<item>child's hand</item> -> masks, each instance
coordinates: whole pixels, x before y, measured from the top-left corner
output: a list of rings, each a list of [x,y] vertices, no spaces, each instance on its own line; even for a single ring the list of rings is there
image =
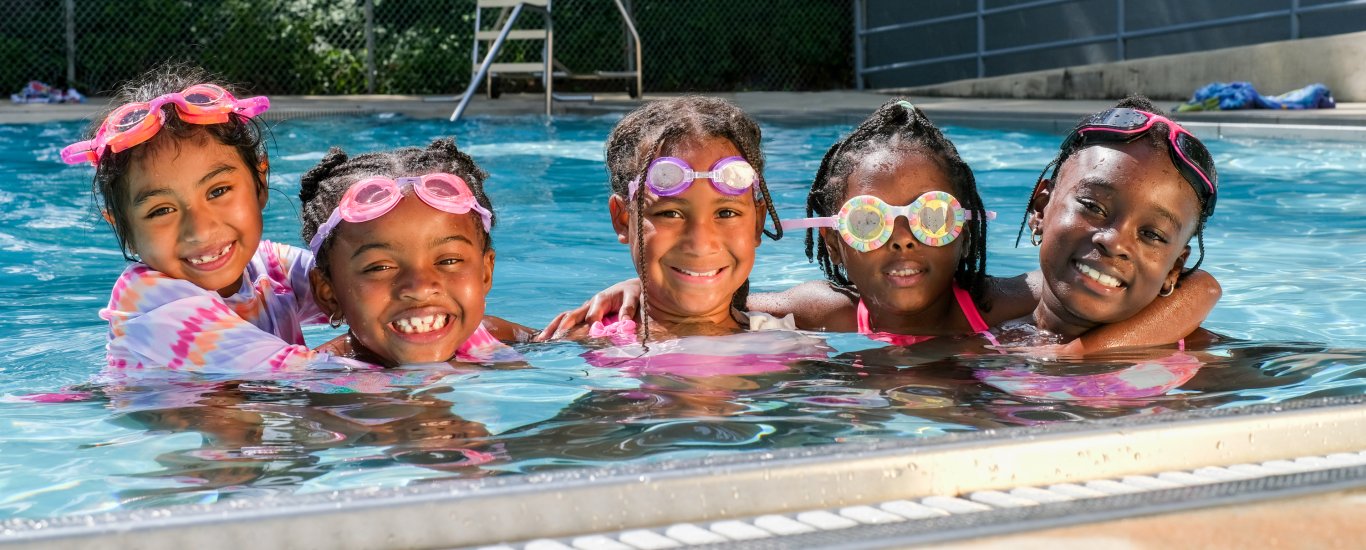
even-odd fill
[[[314,351],[329,353],[336,356],[343,357],[349,357],[353,355],[353,350],[349,336],[349,334],[343,334],[317,347]]]
[[[570,330],[580,325],[600,321],[610,312],[615,312],[618,319],[633,319],[642,293],[639,278],[633,278],[618,283],[598,293],[579,307],[557,315],[532,341],[540,342],[561,337]]]

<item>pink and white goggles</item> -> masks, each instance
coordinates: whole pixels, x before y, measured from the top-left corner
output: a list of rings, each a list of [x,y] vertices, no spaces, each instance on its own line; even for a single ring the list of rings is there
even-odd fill
[[[316,256],[322,244],[340,222],[362,223],[376,219],[391,211],[403,198],[404,191],[411,187],[418,198],[433,208],[453,214],[464,214],[474,211],[480,215],[485,232],[491,229],[491,213],[480,205],[465,181],[461,177],[447,173],[434,173],[416,177],[401,177],[396,180],[381,176],[368,177],[352,185],[346,192],[325,223],[321,225],[309,244],[310,249]]]
[[[724,194],[734,196],[753,188],[758,179],[758,173],[743,157],[733,156],[720,159],[712,165],[709,171],[697,172],[684,160],[674,157],[661,157],[651,162],[646,173],[646,184],[652,192],[659,196],[675,196],[687,190],[696,179],[708,179],[716,190]],[[633,198],[639,187],[639,178],[630,181],[628,198]]]

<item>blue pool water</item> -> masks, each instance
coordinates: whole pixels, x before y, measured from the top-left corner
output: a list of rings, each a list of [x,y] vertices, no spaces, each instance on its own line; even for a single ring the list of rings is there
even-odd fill
[[[1226,293],[1205,327],[1239,339],[1173,363],[1170,349],[1100,357],[1081,364],[1028,363],[1000,358],[941,360],[874,345],[855,335],[820,335],[763,341],[752,346],[800,351],[787,370],[695,378],[590,366],[577,343],[520,346],[530,368],[401,371],[362,394],[319,394],[296,382],[186,378],[133,384],[94,401],[53,404],[18,403],[12,398],[89,381],[103,364],[104,323],[96,316],[124,262],[109,231],[93,212],[89,167],[65,167],[57,158],[60,147],[77,139],[80,124],[0,126],[0,459],[0,517],[41,517],[455,478],[501,475],[691,455],[894,438],[932,437],[942,433],[1366,392],[1366,280],[1366,197],[1357,182],[1366,169],[1366,152],[1358,144],[1267,140],[1212,140],[1223,183],[1218,210],[1207,231],[1205,268],[1220,280]],[[498,259],[489,312],[536,328],[610,283],[633,275],[627,250],[616,241],[608,223],[602,144],[615,118],[469,120],[458,124],[380,117],[287,122],[275,125],[266,238],[298,245],[297,180],[334,143],[354,152],[413,145],[451,134],[491,175],[487,188],[500,218],[493,237]],[[1033,248],[1011,248],[1025,195],[1060,139],[1054,134],[947,128],[975,171],[987,204],[1002,215],[989,231],[989,272],[1005,276],[1028,270],[1038,261]],[[782,216],[798,216],[821,154],[848,127],[766,125],[767,178]],[[756,291],[777,290],[821,275],[804,257],[800,237],[762,244],[752,279]],[[1086,400],[1051,399],[1027,391],[1051,384],[1090,387],[1103,395]],[[1104,396],[1113,373],[1154,384],[1147,395]],[[334,333],[323,326],[307,333],[314,346]]]

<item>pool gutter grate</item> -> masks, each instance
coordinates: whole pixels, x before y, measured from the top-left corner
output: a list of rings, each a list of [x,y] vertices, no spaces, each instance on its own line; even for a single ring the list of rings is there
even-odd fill
[[[1366,486],[1366,450],[1357,452],[1211,467],[1046,486],[980,491],[954,496],[928,496],[917,501],[897,500],[876,504],[720,521],[708,525],[685,523],[658,529],[641,529],[560,539],[542,539],[516,544],[480,547],[484,550],[645,550],[686,547],[715,548],[877,548],[934,543],[1129,517],[1259,501]]]

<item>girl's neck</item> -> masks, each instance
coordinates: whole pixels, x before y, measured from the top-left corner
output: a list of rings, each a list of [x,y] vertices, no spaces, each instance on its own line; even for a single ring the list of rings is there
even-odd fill
[[[876,300],[864,298],[863,302],[868,311],[870,329],[875,332],[905,335],[928,336],[957,335],[970,332],[970,328],[965,317],[957,306],[957,300],[951,288],[925,307],[915,311],[904,311],[885,308]]]
[[[686,336],[730,334],[744,329],[739,312],[727,305],[725,308],[705,315],[679,315],[662,309],[650,308],[649,312],[651,332],[660,331],[667,335],[679,337]]]
[[[1072,315],[1060,306],[1049,305],[1050,300],[1044,298],[1039,304],[1031,315],[1034,325],[1041,330],[1064,337],[1068,341],[1080,336],[1098,325],[1097,323],[1082,319]]]

